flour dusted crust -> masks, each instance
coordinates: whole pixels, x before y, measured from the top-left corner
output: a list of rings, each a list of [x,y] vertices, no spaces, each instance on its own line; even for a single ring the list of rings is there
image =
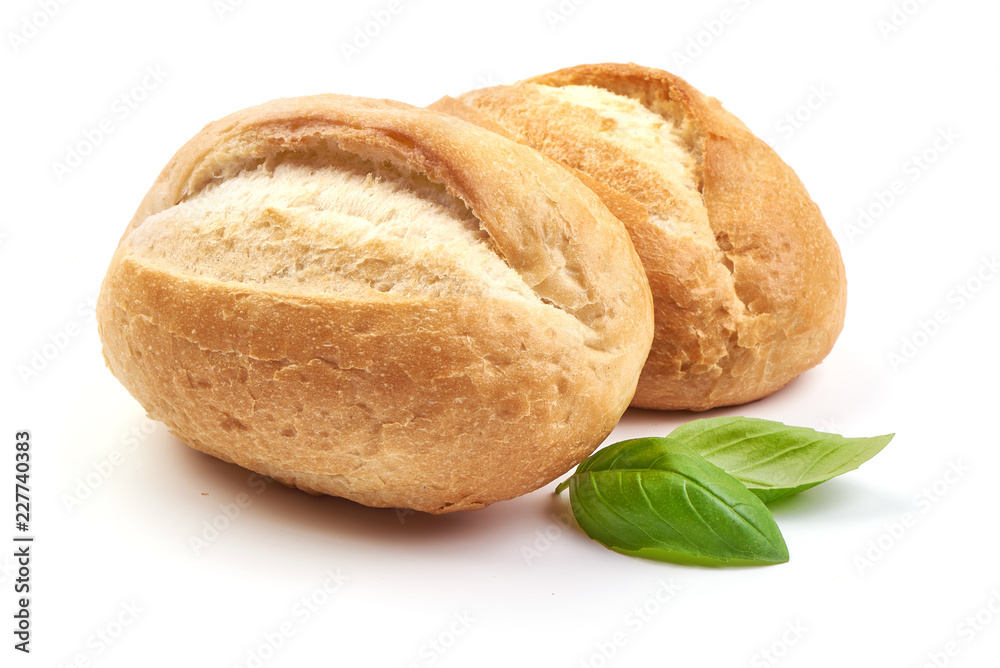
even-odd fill
[[[792,169],[716,100],[703,95],[682,79],[663,71],[631,64],[600,64],[572,67],[511,85],[472,91],[455,98],[446,97],[431,106],[531,146],[574,169],[626,225],[647,273],[654,299],[655,340],[632,405],[645,408],[702,410],[747,402],[769,395],[827,356],[843,326],[847,282],[839,249],[819,210]]]
[[[338,495],[377,507],[399,506],[435,513],[478,508],[534,490],[570,469],[602,443],[629,404],[652,339],[652,303],[646,278],[624,228],[595,194],[564,168],[530,149],[453,117],[389,101],[324,95],[271,101],[211,123],[177,152],[146,195],[114,254],[98,300],[98,322],[107,365],[150,414],[190,446],[308,491]]]

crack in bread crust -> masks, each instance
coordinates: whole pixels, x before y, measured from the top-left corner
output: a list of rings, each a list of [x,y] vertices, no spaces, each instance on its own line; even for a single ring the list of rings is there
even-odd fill
[[[492,297],[541,302],[520,276],[499,257],[473,214],[440,186],[372,164],[337,166],[331,159],[325,166],[285,163],[232,176],[143,221],[125,242],[141,260],[187,275],[254,285],[264,289],[302,295],[333,293],[369,297],[375,292],[395,295]]]
[[[476,90],[431,104],[437,109],[501,131],[575,169],[628,228],[635,247],[644,263],[654,297],[656,334],[632,405],[647,408],[700,410],[750,401],[770,394],[827,356],[843,325],[846,297],[844,269],[838,247],[819,211],[792,170],[719,103],[670,73],[631,64],[598,64],[573,67],[532,78],[516,84]]]
[[[648,208],[651,221],[673,236],[692,238],[708,252],[728,274],[733,296],[741,309],[741,319],[752,319],[765,313],[753,313],[740,297],[731,254],[734,249],[725,232],[717,232],[712,228],[703,196],[703,142],[689,142],[682,129],[688,121],[683,107],[661,103],[646,107],[640,100],[593,86],[570,85],[557,87],[537,85],[544,95],[554,96],[562,104],[585,108],[594,112],[599,129],[589,141],[600,140],[600,159],[605,160],[612,146],[615,150],[616,185],[622,185],[626,193]],[[596,171],[593,162],[576,159],[571,166],[588,171]],[[729,350],[714,363],[724,371],[729,366]],[[582,135],[590,128],[580,127],[576,131]],[[747,329],[743,323],[738,322],[737,329]],[[587,122],[593,129],[594,119]]]
[[[720,375],[731,365],[730,333],[745,332],[757,316],[740,300],[729,260],[713,231],[702,195],[701,158],[698,142],[690,145],[684,132],[685,118],[666,117],[652,111],[635,99],[592,86],[521,84],[514,90],[497,88],[495,98],[489,90],[469,93],[480,111],[519,140],[580,171],[594,175],[643,207],[655,241],[647,244],[633,227],[633,240],[643,257],[642,247],[654,244],[670,248],[661,262],[646,268],[652,284],[666,286],[654,294],[654,302],[661,320],[676,319],[678,312],[696,313],[702,306],[702,297],[710,294],[712,303],[729,314],[725,321],[715,323],[727,332],[719,336],[707,331],[708,341],[698,328],[680,336],[674,331],[665,342],[676,378],[685,373]],[[707,322],[713,315],[688,315],[697,322]],[[661,267],[658,278],[652,276]]]

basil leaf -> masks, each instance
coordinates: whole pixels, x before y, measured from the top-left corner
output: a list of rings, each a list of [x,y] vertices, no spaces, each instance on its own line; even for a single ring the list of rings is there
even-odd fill
[[[557,487],[557,493],[569,486],[572,509],[579,525],[590,537],[614,550],[666,557],[677,552],[723,560],[736,558],[773,563],[788,561],[787,548],[771,513],[743,484],[678,441],[667,438],[645,438],[624,441],[602,449],[583,462],[571,477]]]
[[[741,417],[721,417],[691,421],[675,429],[668,437],[682,442],[742,482],[765,503],[798,493],[856,468],[882,450],[893,438],[894,434],[865,438],[848,438],[803,427],[794,427],[767,420]]]

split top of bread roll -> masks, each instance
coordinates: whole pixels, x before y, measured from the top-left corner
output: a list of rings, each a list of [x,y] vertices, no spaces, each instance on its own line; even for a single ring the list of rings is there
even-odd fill
[[[714,99],[707,97],[680,78],[663,71],[634,65],[604,64],[572,67],[511,85],[488,88],[442,99],[431,106],[533,147],[576,171],[626,225],[647,273],[654,299],[656,336],[632,405],[646,408],[699,410],[751,401],[769,395],[827,356],[842,328],[846,301],[846,280],[839,249],[817,207],[794,172],[766,145]]]
[[[327,95],[274,101],[213,122],[179,150],[153,185],[119,243],[99,296],[98,321],[107,365],[147,410],[190,446],[306,490],[342,496],[373,506],[397,506],[432,512],[474,509],[539,488],[581,461],[609,434],[630,402],[652,338],[652,306],[647,280],[623,226],[573,174],[533,150],[446,115],[389,101]]]

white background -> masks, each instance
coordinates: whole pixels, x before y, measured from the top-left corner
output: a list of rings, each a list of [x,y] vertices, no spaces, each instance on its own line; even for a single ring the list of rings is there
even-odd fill
[[[348,59],[343,49],[388,1],[321,2],[247,0],[223,11],[219,2],[66,2],[48,19],[33,0],[7,0],[0,15],[4,137],[0,258],[4,294],[0,610],[3,666],[402,666],[924,666],[995,666],[1000,650],[1000,581],[997,509],[997,344],[1000,234],[996,209],[1000,51],[996,45],[997,3],[898,0],[897,29],[891,31],[892,0],[655,2],[596,0],[539,3],[403,0],[387,26]],[[242,470],[196,453],[151,422],[103,365],[92,309],[107,262],[136,205],[173,152],[208,121],[271,98],[325,92],[394,98],[419,105],[481,85],[508,82],[575,63],[627,60],[675,71],[724,103],[796,168],[841,243],[850,283],[846,329],[828,360],[770,399],[712,414],[744,414],[856,435],[897,433],[889,448],[861,469],[772,508],[792,553],[789,564],[754,568],[704,568],[639,560],[612,553],[556,519],[567,505],[548,488],[477,512],[435,517],[376,510],[261,483]],[[33,441],[33,653],[13,651],[13,433],[30,428]],[[610,439],[665,433],[693,414],[630,411]],[[241,498],[248,506],[199,552],[190,542]],[[100,142],[68,172],[54,165],[100,130]],[[327,595],[328,572],[347,580]],[[307,615],[302,598],[321,601]],[[858,226],[859,208],[874,214]]]

